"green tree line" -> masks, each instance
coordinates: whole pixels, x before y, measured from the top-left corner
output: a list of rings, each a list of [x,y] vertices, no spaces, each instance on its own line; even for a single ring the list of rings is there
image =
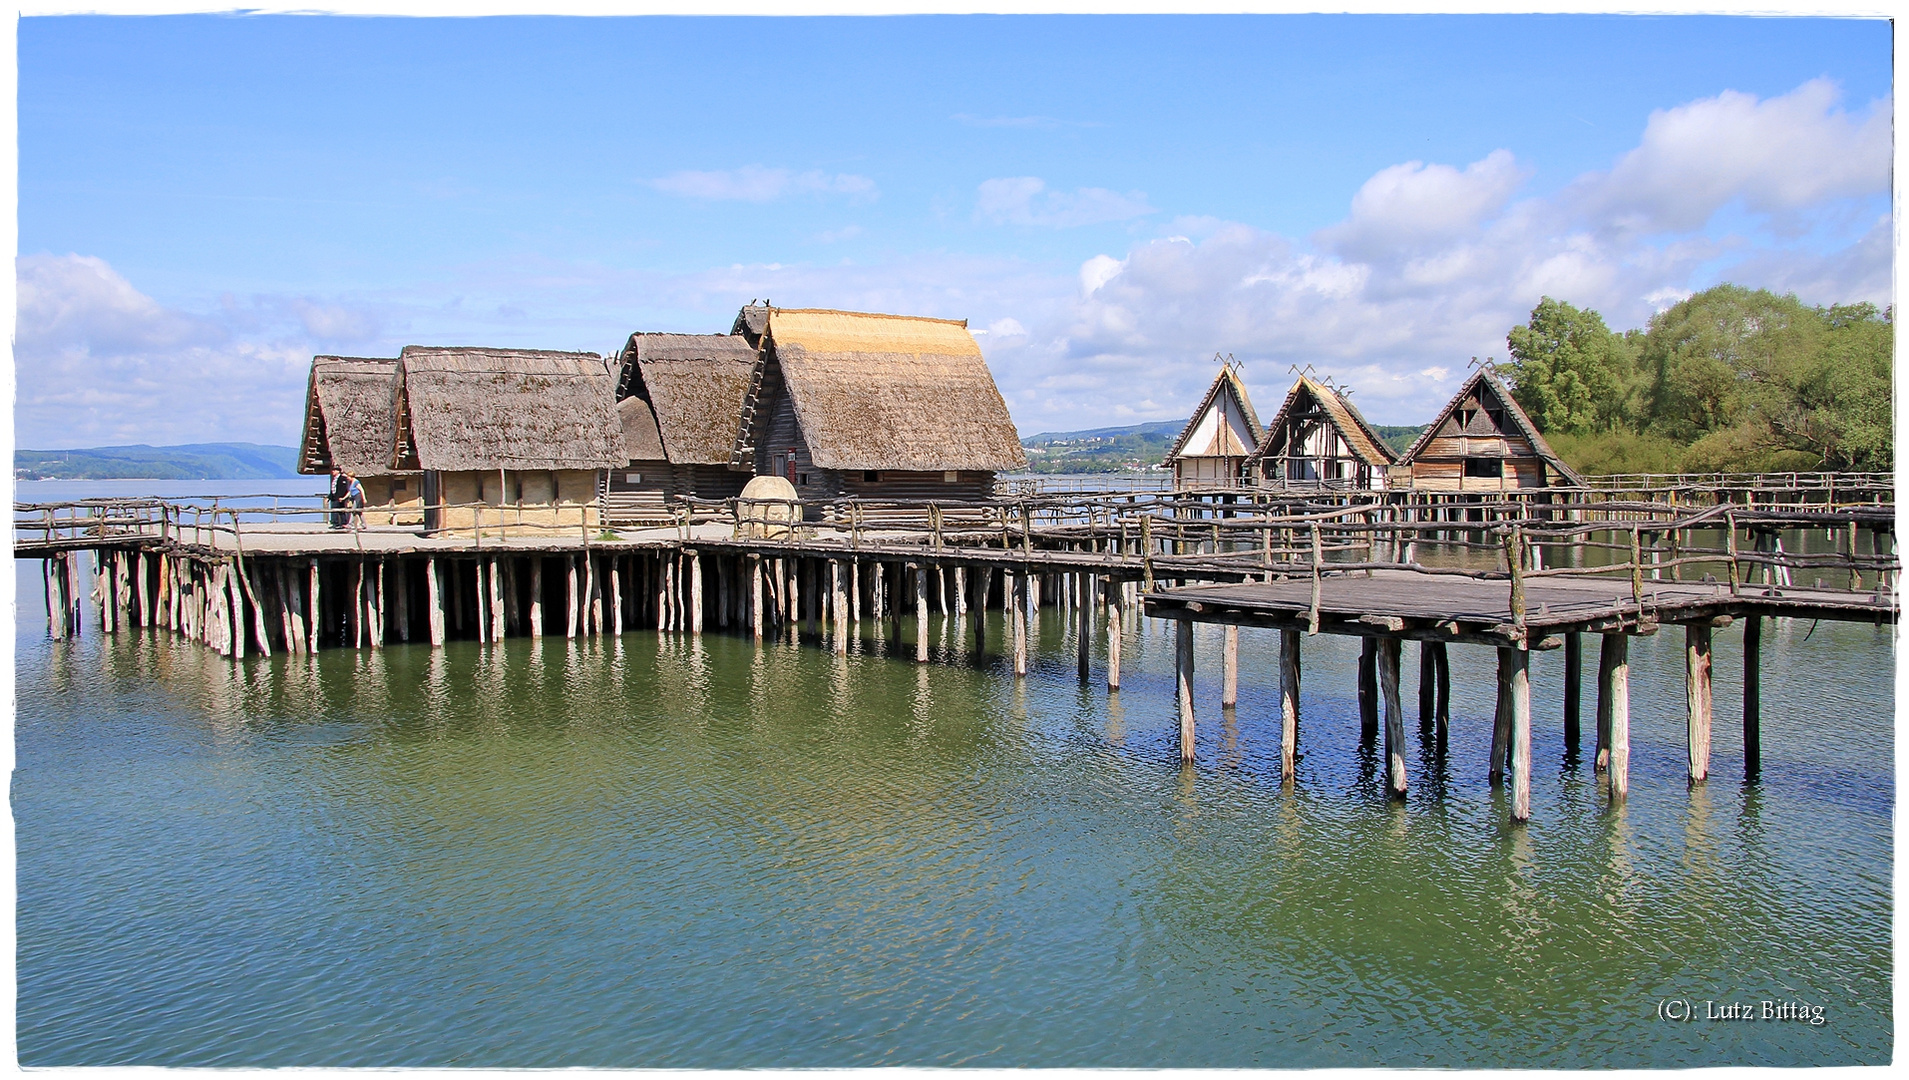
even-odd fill
[[[1892,384],[1893,310],[1865,303],[1811,307],[1791,296],[1723,284],[1701,292],[1658,314],[1643,328],[1612,332],[1597,312],[1547,297],[1507,336],[1511,359],[1504,371],[1517,400],[1561,456],[1582,472],[1886,471],[1893,467]]]

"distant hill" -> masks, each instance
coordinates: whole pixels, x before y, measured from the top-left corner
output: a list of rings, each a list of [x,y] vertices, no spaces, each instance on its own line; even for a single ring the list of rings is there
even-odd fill
[[[1187,421],[1164,421],[1121,427],[1108,427],[1069,432],[1044,432],[1021,439],[1032,473],[1096,473],[1144,469],[1160,463]],[[1424,431],[1425,426],[1371,425],[1392,450],[1402,453]]]
[[[1159,463],[1186,421],[1164,421],[1121,427],[1109,427],[1070,432],[1045,432],[1021,439],[1032,473],[1097,473],[1144,469]]]
[[[15,479],[30,480],[158,479],[174,480],[281,478],[296,476],[296,448],[245,443],[214,443],[156,447],[137,445],[64,450],[15,450]]]

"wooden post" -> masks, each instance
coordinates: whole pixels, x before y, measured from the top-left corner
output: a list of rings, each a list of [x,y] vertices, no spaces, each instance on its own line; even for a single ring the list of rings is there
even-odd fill
[[[541,638],[544,630],[543,619],[543,571],[544,557],[540,555],[532,555],[529,560],[531,573],[530,580],[529,633],[532,638]]]
[[[1564,715],[1564,736],[1567,748],[1574,754],[1580,742],[1581,681],[1582,677],[1581,631],[1568,631],[1565,636]]]
[[[582,558],[585,566],[587,610],[589,621],[588,634],[601,635],[605,626],[603,614],[603,597],[600,576],[597,567],[597,557],[587,552]]]
[[[1509,761],[1511,750],[1512,707],[1508,691],[1511,683],[1512,674],[1508,666],[1511,662],[1507,654],[1518,650],[1499,648],[1494,717],[1488,771],[1488,781],[1493,787],[1503,782],[1505,769]]]
[[[566,597],[567,601],[566,618],[566,638],[574,638],[578,635],[580,610],[578,587],[578,573],[575,556],[566,556],[567,572],[567,580]]]
[[[748,557],[749,561],[750,591],[750,624],[754,641],[759,645],[763,640],[763,619],[764,615],[763,592],[763,565],[761,555],[752,552]]]
[[[1195,754],[1195,717],[1192,690],[1194,667],[1192,622],[1184,618],[1175,620],[1176,693],[1180,730],[1179,734],[1180,756],[1183,763],[1193,762]]]
[[[1238,700],[1238,664],[1239,630],[1238,626],[1229,624],[1224,627],[1223,636],[1223,672],[1221,704],[1223,708],[1235,708]]]
[[[1761,616],[1749,615],[1745,623],[1743,654],[1743,738],[1746,779],[1758,778],[1760,770],[1760,678]]]
[[[505,636],[506,628],[501,575],[503,569],[500,558],[493,556],[488,559],[489,565],[488,578],[491,637],[492,642],[501,642]]]
[[[1707,777],[1711,735],[1711,666],[1711,628],[1708,623],[1686,623],[1686,662],[1688,773],[1691,782],[1704,781]]]
[[[1377,674],[1384,703],[1385,721],[1385,750],[1387,765],[1389,794],[1395,798],[1403,798],[1407,791],[1407,776],[1404,755],[1405,745],[1403,723],[1403,712],[1399,687],[1402,643],[1398,637],[1388,636],[1377,640]]]
[[[690,630],[693,636],[701,636],[704,626],[703,569],[699,552],[690,552],[688,556],[690,579]]]
[[[1441,753],[1446,749],[1448,738],[1450,710],[1450,674],[1447,642],[1433,642],[1436,667],[1436,696],[1435,707],[1436,749]]]
[[[1528,652],[1521,648],[1500,648],[1500,677],[1507,680],[1504,689],[1511,730],[1512,818],[1516,821],[1527,821],[1530,815],[1531,769],[1531,730]]]
[[[1434,725],[1437,661],[1433,651],[1435,642],[1421,641],[1419,645],[1418,695],[1419,723],[1422,731],[1430,731]]]
[[[801,575],[803,579],[803,602],[804,632],[812,636],[817,633],[817,610],[820,591],[816,580],[817,574],[815,559],[801,559],[799,562]]]
[[[974,654],[977,662],[985,658],[985,635],[989,595],[991,589],[993,573],[991,567],[979,566],[975,577],[977,596],[974,612]]]
[[[828,567],[831,595],[831,625],[833,633],[832,647],[835,654],[846,655],[848,648],[849,625],[845,617],[847,601],[843,568],[840,560],[828,560]]]
[[[1089,679],[1090,655],[1093,633],[1093,601],[1088,591],[1091,587],[1090,576],[1085,573],[1078,573],[1073,576],[1074,590],[1073,594],[1076,631],[1077,673],[1079,680],[1084,683]]]
[[[620,638],[624,631],[624,605],[622,581],[623,577],[622,569],[623,557],[619,555],[611,555],[609,562],[609,573],[610,599],[612,633]]]
[[[405,561],[400,557],[393,564],[393,586],[394,598],[393,615],[400,641],[408,643],[410,639],[410,614],[408,581],[409,577]]]
[[[928,639],[928,608],[927,569],[914,564],[911,568],[915,578],[916,628],[916,640],[915,655],[918,663],[925,663],[929,660]]]
[[[309,624],[308,639],[311,651],[315,652],[323,642],[323,629],[321,595],[321,575],[319,561],[314,557],[309,563],[309,586],[307,592],[307,608]],[[436,643],[441,644],[441,635]]]
[[[966,615],[967,611],[966,580],[966,568],[958,565],[954,570],[954,613],[958,618]]]
[[[1120,689],[1121,637],[1123,630],[1123,602],[1126,583],[1105,577],[1102,582],[1107,612],[1108,638],[1108,687],[1111,693]]]
[[[1610,796],[1613,801],[1623,801],[1628,790],[1628,639],[1624,634],[1604,634],[1600,656],[1598,716],[1600,740],[1599,760],[1608,762],[1607,770]]]
[[[1300,633],[1294,629],[1281,629],[1280,634],[1280,703],[1281,725],[1281,774],[1283,782],[1289,786],[1295,780],[1296,747],[1300,686]]]
[[[1012,609],[1012,632],[1014,651],[1014,672],[1017,678],[1027,675],[1027,619],[1029,575],[1024,572],[1013,573],[1011,603]]]
[[[1360,737],[1362,742],[1376,739],[1378,724],[1378,702],[1376,668],[1378,643],[1375,637],[1364,635],[1361,639],[1361,655],[1358,663],[1357,694],[1360,716]]]

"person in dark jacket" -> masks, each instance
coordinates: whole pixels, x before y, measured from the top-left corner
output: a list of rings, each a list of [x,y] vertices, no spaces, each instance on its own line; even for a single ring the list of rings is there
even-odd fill
[[[334,530],[343,530],[347,524],[348,514],[347,500],[350,487],[350,480],[339,466],[334,465],[331,471],[331,479],[329,493],[329,504],[331,511],[329,518],[329,529]]]

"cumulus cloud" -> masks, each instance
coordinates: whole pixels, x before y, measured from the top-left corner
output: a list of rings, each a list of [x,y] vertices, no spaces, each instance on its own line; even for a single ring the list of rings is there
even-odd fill
[[[1063,228],[1128,220],[1155,212],[1142,192],[1117,193],[1103,188],[1081,188],[1071,192],[1051,191],[1042,179],[1035,177],[992,178],[978,185],[974,219],[986,223]]]
[[[1448,165],[1412,161],[1380,170],[1355,193],[1347,220],[1320,232],[1316,239],[1323,246],[1355,259],[1372,259],[1445,242],[1474,230],[1485,217],[1500,210],[1530,174],[1507,150],[1500,149],[1460,170]]]
[[[1738,199],[1752,212],[1779,215],[1806,209],[1823,201],[1888,191],[1891,173],[1893,113],[1887,101],[1876,101],[1860,116],[1840,108],[1841,90],[1829,79],[1815,79],[1782,96],[1765,99],[1734,91],[1651,113],[1639,146],[1625,154],[1608,174],[1582,180],[1585,214],[1609,218],[1614,225],[1643,233],[1702,228],[1720,208]]]
[[[312,352],[329,342],[358,340],[375,330],[376,318],[347,304],[279,297],[227,298],[210,312],[196,313],[168,306],[139,290],[107,262],[95,256],[38,254],[17,258],[18,317],[15,342],[16,444],[30,449],[141,442],[162,444],[224,439],[282,444],[294,441],[301,422],[305,377]]]
[[[710,201],[772,202],[788,195],[838,195],[864,201],[879,198],[879,192],[873,179],[853,174],[831,174],[818,171],[796,172],[786,168],[768,168],[758,165],[748,165],[734,170],[680,171],[649,181],[650,187],[667,194]]]

